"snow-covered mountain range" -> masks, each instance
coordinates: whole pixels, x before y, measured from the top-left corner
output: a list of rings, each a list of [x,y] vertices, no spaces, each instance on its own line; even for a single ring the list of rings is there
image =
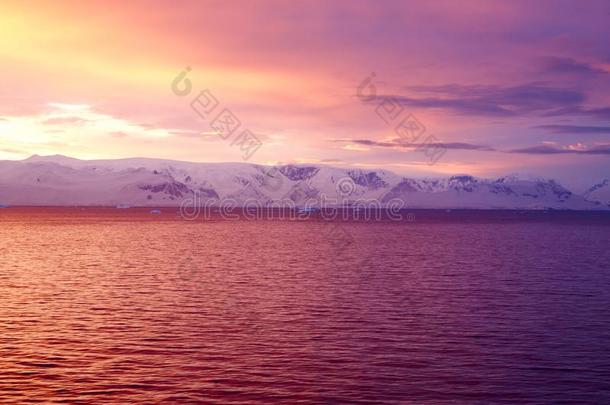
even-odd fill
[[[196,163],[143,158],[112,160],[80,160],[58,155],[42,157],[36,155],[21,161],[0,161],[0,204],[13,205],[75,206],[82,205],[111,206],[123,205],[136,206],[178,206],[185,200],[196,196],[201,204],[215,204],[228,200],[239,207],[255,202],[262,206],[280,206],[288,202],[296,206],[319,204],[320,200],[327,206],[365,205],[372,201],[384,207],[396,200],[404,202],[405,208],[537,209],[610,210],[610,182],[606,180],[595,185],[582,195],[574,194],[556,181],[533,177],[507,176],[496,179],[481,179],[466,175],[437,179],[417,179],[400,176],[390,171],[338,168],[321,165],[292,165],[270,166],[242,163]]]

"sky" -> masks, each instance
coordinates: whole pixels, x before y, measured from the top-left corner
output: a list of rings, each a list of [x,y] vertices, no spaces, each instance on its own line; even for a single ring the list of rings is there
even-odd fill
[[[147,157],[205,162],[316,163],[345,167],[381,168],[412,176],[443,176],[460,173],[490,178],[511,173],[531,173],[560,180],[567,185],[585,187],[610,174],[610,2],[604,1],[355,1],[48,1],[9,1],[0,2],[0,159],[20,160],[31,155],[60,154],[84,159]]]

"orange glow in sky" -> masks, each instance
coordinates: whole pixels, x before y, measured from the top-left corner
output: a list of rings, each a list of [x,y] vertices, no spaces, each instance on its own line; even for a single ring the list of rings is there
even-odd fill
[[[345,166],[374,166],[405,173],[428,175],[466,172],[483,176],[525,170],[572,180],[601,171],[608,165],[610,124],[608,5],[601,3],[581,10],[577,4],[550,11],[542,4],[479,1],[430,3],[354,1],[320,2],[239,1],[228,4],[219,1],[39,2],[4,1],[0,6],[0,54],[3,76],[0,97],[0,159],[21,159],[33,154],[62,154],[82,158],[113,158],[141,156],[198,161],[240,161],[240,152],[215,135],[208,123],[193,113],[188,100],[171,93],[171,81],[187,66],[193,68],[189,75],[195,91],[208,89],[265,143],[255,158],[256,163],[313,162]],[[356,95],[358,85],[374,71],[379,100],[393,96],[406,112],[415,116],[448,150],[436,165],[428,165],[418,148],[398,146],[395,130],[377,116],[375,103],[362,102]]]

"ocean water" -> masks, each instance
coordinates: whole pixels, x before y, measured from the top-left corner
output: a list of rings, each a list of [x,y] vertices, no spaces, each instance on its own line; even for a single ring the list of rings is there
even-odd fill
[[[142,209],[11,208],[0,211],[0,403],[44,402],[121,404],[138,403],[389,403],[610,403],[610,215],[594,213],[471,211],[414,211],[403,220],[322,220],[315,214],[306,220],[212,218],[183,221],[175,210],[164,208],[159,216]]]

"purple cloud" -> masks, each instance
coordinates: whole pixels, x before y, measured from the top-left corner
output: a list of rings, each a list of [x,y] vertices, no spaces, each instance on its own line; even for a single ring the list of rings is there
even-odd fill
[[[533,127],[536,128],[547,130],[553,133],[560,134],[600,134],[610,133],[610,126],[599,127],[601,126],[589,126],[567,125],[540,125],[540,126]]]
[[[390,148],[421,147],[421,143],[412,143],[402,142],[398,139],[387,142],[382,142],[364,139],[354,139],[356,140],[347,139],[345,140],[336,140],[336,142],[354,143],[369,146],[386,147]],[[468,143],[458,142],[449,143],[441,142],[434,144],[441,148],[457,150],[467,150],[490,151],[495,151],[495,149],[488,146],[471,144]]]
[[[603,107],[589,108],[581,106],[572,106],[550,111],[541,115],[548,117],[563,116],[577,115],[582,116],[586,116],[598,119],[605,120],[610,120],[610,107]]]
[[[509,151],[509,153],[532,154],[538,155],[559,154],[574,154],[597,155],[610,155],[610,144],[605,145],[598,145],[581,149],[575,149],[564,147],[558,147],[550,145],[542,145],[517,149]]]
[[[596,67],[588,63],[578,61],[572,58],[562,57],[551,57],[545,59],[545,63],[544,72],[549,73],[575,74],[584,75],[593,75],[606,74],[607,72]]]
[[[586,100],[586,95],[582,91],[549,86],[534,83],[511,87],[449,84],[441,86],[415,86],[407,87],[407,90],[422,94],[430,94],[431,96],[418,98],[406,96],[394,95],[386,96],[392,97],[400,104],[418,108],[431,108],[446,109],[462,115],[493,116],[501,116],[508,117],[547,112],[568,107],[577,107]]]

